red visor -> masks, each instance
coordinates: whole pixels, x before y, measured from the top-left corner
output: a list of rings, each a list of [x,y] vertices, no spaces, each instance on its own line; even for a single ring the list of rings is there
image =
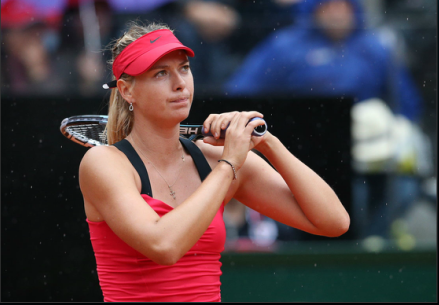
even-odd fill
[[[191,49],[183,45],[173,34],[169,29],[159,29],[144,35],[127,46],[116,58],[113,64],[113,73],[117,80],[124,73],[133,76],[139,75],[146,71],[157,61],[163,56],[175,50],[181,49],[186,51],[188,56],[193,57],[194,53]],[[114,81],[104,85],[104,88],[111,88],[116,86]]]

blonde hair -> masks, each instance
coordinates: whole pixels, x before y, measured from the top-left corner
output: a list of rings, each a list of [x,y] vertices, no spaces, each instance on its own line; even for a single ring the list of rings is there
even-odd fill
[[[122,96],[116,86],[112,90],[109,102],[108,121],[106,126],[107,140],[108,144],[111,145],[125,138],[131,133],[134,122],[134,116],[132,111],[129,111],[129,104]],[[150,32],[161,29],[168,29],[172,31],[166,24],[151,23],[147,25],[140,24],[139,21],[133,21],[128,24],[129,27],[122,37],[114,41],[110,46],[112,53],[112,59],[108,63],[112,66],[115,59],[128,45],[144,35]],[[134,77],[123,73],[120,78],[129,82],[134,82]]]

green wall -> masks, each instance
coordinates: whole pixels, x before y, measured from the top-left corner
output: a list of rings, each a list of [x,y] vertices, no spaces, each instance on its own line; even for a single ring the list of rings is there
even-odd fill
[[[437,288],[436,249],[405,252],[397,250],[378,253],[369,253],[362,251],[332,251],[326,252],[322,250],[296,251],[283,251],[279,253],[239,253],[227,252],[222,255],[222,302],[229,302],[437,302]]]

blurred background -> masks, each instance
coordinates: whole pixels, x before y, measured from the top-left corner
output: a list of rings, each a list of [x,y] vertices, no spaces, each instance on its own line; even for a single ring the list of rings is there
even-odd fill
[[[287,148],[326,180],[334,189],[352,218],[349,233],[337,238],[326,238],[310,235],[271,220],[235,201],[228,204],[224,213],[227,235],[223,263],[222,289],[223,301],[390,301],[436,301],[437,157],[437,0],[150,0],[1,0],[1,118],[2,122],[1,301],[41,301],[102,301],[77,175],[80,160],[87,149],[65,139],[58,130],[62,119],[69,116],[87,114],[106,114],[109,95],[101,86],[112,79],[109,43],[123,34],[130,20],[167,23],[182,43],[193,49],[196,55],[190,62],[195,84],[195,97],[190,116],[184,123],[200,125],[210,112],[257,110],[264,113],[270,131],[281,139]]]

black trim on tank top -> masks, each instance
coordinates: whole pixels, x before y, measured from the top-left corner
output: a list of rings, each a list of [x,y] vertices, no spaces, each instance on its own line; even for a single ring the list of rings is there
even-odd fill
[[[152,198],[152,191],[148,174],[145,166],[142,160],[129,141],[125,139],[113,144],[113,145],[125,154],[139,175],[141,182],[142,186],[141,190],[141,194],[146,194]],[[192,158],[194,162],[202,182],[205,179],[211,171],[211,168],[205,157],[200,150],[191,140],[181,137],[179,139],[183,146],[188,151]]]
[[[211,168],[205,157],[201,151],[195,143],[188,139],[181,137],[180,136],[180,141],[189,153],[191,156],[194,162],[199,174],[201,181],[205,181],[204,180],[208,175],[211,171]]]
[[[129,141],[125,139],[113,144],[113,145],[125,154],[129,160],[140,176],[142,188],[141,189],[141,194],[146,194],[152,197],[152,191],[148,174],[145,166],[143,162]]]

